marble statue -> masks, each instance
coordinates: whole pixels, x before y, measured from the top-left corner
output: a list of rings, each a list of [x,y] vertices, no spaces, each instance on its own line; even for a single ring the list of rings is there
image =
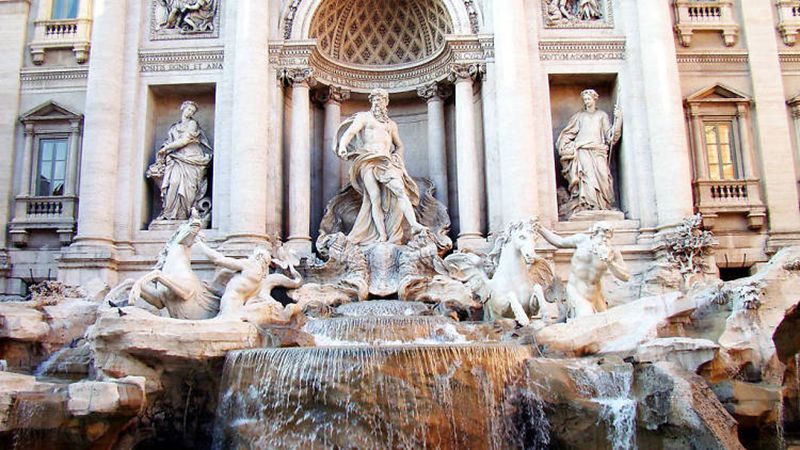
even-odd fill
[[[213,31],[214,23],[214,17],[217,11],[217,0],[159,0],[161,4],[166,10],[167,14],[166,19],[163,23],[159,24],[159,28],[172,29],[178,29],[182,32],[191,33],[197,33]]]
[[[220,309],[218,318],[225,318],[246,319],[246,313],[243,317],[243,308],[252,300],[258,298],[263,301],[274,301],[271,296],[271,291],[276,287],[296,288],[300,285],[302,278],[291,262],[285,263],[278,260],[273,260],[271,253],[266,247],[260,246],[255,248],[251,256],[245,259],[238,259],[225,256],[205,244],[202,240],[198,240],[197,244],[202,253],[206,255],[215,266],[234,273],[226,285],[220,301]],[[272,264],[288,267],[292,277],[290,278],[280,273],[270,274],[269,269]]]
[[[416,184],[407,173],[403,159],[404,147],[399,135],[396,123],[389,118],[387,108],[390,99],[386,90],[374,88],[369,97],[372,106],[370,111],[358,113],[343,122],[338,129],[341,135],[333,150],[339,157],[354,162],[350,171],[350,184],[362,197],[359,213],[347,238],[363,246],[378,242],[405,243],[404,222],[415,232],[425,227],[418,222],[414,209],[419,202],[420,194]]]
[[[203,221],[196,215],[176,230],[161,251],[154,269],[134,282],[128,297],[128,303],[133,304],[139,297],[159,309],[165,308],[171,318],[194,320],[209,319],[217,315],[220,305],[219,297],[214,294],[207,284],[202,281],[191,268],[191,250],[198,237]]]
[[[474,253],[458,252],[446,257],[444,261],[451,276],[462,281],[469,286],[484,304],[484,317],[488,320],[499,318],[514,318],[520,325],[527,326],[530,322],[530,318],[542,308],[545,302],[544,289],[552,284],[555,277],[553,268],[546,260],[537,256],[535,250],[537,221],[531,220],[510,223],[496,238],[492,249],[485,259]]]
[[[617,278],[623,281],[628,281],[630,277],[620,252],[611,246],[610,241],[613,235],[613,228],[608,222],[597,222],[591,228],[588,235],[580,233],[567,237],[561,237],[545,227],[539,226],[537,231],[551,244],[559,248],[575,248],[571,262],[570,273],[566,288],[567,317],[572,318],[590,315],[607,310],[607,304],[603,296],[601,281],[604,274],[608,271]]]
[[[155,162],[148,168],[146,176],[154,180],[160,190],[162,209],[156,220],[188,220],[192,208],[197,208],[207,219],[210,212],[206,196],[208,188],[208,171],[212,158],[213,150],[201,127],[193,117],[197,110],[197,105],[191,101],[186,101],[181,106],[181,119],[170,127],[167,138],[157,152]]]
[[[615,196],[612,177],[609,164],[612,149],[621,136],[622,118],[620,108],[614,107],[614,121],[610,121],[607,113],[597,110],[596,103],[599,96],[596,91],[589,89],[580,93],[584,103],[584,110],[573,115],[558,137],[556,144],[562,167],[562,173],[568,183],[569,200],[565,206],[570,214],[586,210],[613,210]]]

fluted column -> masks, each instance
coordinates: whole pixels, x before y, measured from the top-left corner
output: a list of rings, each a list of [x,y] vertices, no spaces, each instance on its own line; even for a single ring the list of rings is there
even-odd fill
[[[80,123],[78,120],[70,121],[70,128],[69,147],[67,172],[66,189],[65,196],[75,196],[77,192],[78,173],[79,167],[78,168],[80,149]]]
[[[459,216],[459,230],[458,241],[459,247],[476,245],[482,237],[481,229],[480,180],[480,157],[476,141],[473,87],[473,81],[479,78],[483,69],[479,64],[462,65],[458,64],[451,67],[450,80],[455,83],[456,123],[456,160]]]
[[[496,137],[503,143],[499,146],[502,180],[488,180],[489,183],[500,183],[502,187],[502,222],[507,223],[514,220],[529,219],[539,213],[537,157],[533,147],[540,141],[536,135],[533,104],[535,100],[532,87],[534,83],[530,53],[529,28],[533,22],[528,20],[524,0],[505,0],[491,2],[494,21],[495,73],[488,74],[494,79],[496,92]]]
[[[773,19],[774,2],[742,1],[740,5],[752,84],[755,103],[755,142],[760,158],[762,181],[768,209],[770,238],[768,246],[772,249],[785,244],[796,244],[800,239],[800,210],[798,206],[797,176],[793,163],[794,157],[785,102],[785,91]]]
[[[23,196],[31,195],[31,188],[32,164],[34,148],[34,125],[31,123],[26,123],[24,129],[24,134],[25,138],[24,143],[24,149],[21,178],[20,195]]]
[[[658,223],[660,227],[675,225],[693,212],[691,161],[687,141],[681,91],[671,18],[670,5],[666,2],[637,2],[638,22],[640,37],[642,79],[645,96],[650,156],[654,170],[650,178],[654,185]]]
[[[426,100],[427,106],[427,128],[429,176],[436,189],[435,197],[447,207],[448,203],[448,188],[447,165],[445,131],[444,100],[446,93],[440,85],[434,82],[418,87],[417,92],[419,96]]]
[[[336,140],[336,133],[341,121],[341,104],[350,98],[350,91],[335,86],[331,86],[322,92],[319,100],[323,103],[324,109],[323,152],[323,178],[322,182],[323,190],[323,202],[327,204],[339,191],[344,183],[343,173],[341,169],[342,163],[340,159],[333,151],[333,147]]]
[[[270,21],[264,15],[267,10],[261,0],[239,0],[228,3],[228,11],[235,14],[235,28],[227,31],[234,33],[235,50],[233,56],[233,79],[232,136],[230,154],[230,188],[229,207],[230,214],[229,239],[233,241],[257,241],[265,238],[267,217],[267,170],[268,152],[280,151],[271,147],[268,140],[269,116],[269,100],[268,89],[271,81],[267,54],[269,41],[269,27],[263,26]]]
[[[127,23],[127,0],[95,0],[94,5],[95,16],[93,21],[92,42],[86,95],[85,128],[80,186],[81,197],[78,224],[78,235],[73,245],[82,247],[89,246],[107,247],[113,244],[114,221],[116,201],[118,151],[120,139],[124,69],[125,40]]]
[[[287,245],[299,254],[310,254],[311,250],[310,223],[311,191],[310,110],[310,87],[314,82],[312,69],[307,68],[287,69],[283,72],[284,79],[292,86],[292,102],[288,181],[288,213],[286,217],[288,227]]]

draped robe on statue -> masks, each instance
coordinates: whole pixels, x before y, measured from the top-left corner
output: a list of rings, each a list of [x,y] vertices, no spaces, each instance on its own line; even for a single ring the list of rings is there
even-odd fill
[[[192,119],[184,123],[178,122],[171,126],[166,144],[184,138],[189,138],[189,143],[183,147],[170,152],[166,157],[163,178],[161,182],[161,193],[163,204],[163,210],[158,218],[166,220],[184,220],[188,218],[195,203],[207,194],[207,170],[212,158],[211,147],[205,135],[195,121]]]
[[[406,171],[402,157],[396,151],[389,154],[383,154],[379,150],[371,149],[364,145],[363,134],[365,130],[361,130],[348,146],[348,152],[347,157],[353,164],[350,170],[350,182],[353,188],[361,195],[362,201],[359,211],[348,237],[351,242],[362,245],[380,241],[378,229],[375,225],[371,211],[372,207],[371,201],[363,182],[365,173],[372,172],[380,187],[381,201],[381,208],[384,214],[384,222],[389,243],[402,244],[406,242],[404,230],[405,217],[397,204],[397,194],[390,189],[389,185],[392,180],[399,180],[402,187],[412,205],[416,207],[419,203],[419,191],[416,184]],[[343,121],[337,132],[337,138],[352,124],[355,116]]]
[[[562,173],[568,182],[569,202],[575,210],[611,210],[614,202],[614,194],[613,181],[609,166],[610,147],[619,139],[620,131],[610,121],[607,113],[598,110],[593,112],[581,111],[574,115],[560,134],[557,143],[557,147],[562,166]]]

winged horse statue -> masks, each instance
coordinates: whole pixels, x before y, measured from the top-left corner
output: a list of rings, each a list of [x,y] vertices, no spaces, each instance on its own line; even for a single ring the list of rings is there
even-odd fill
[[[492,250],[485,258],[477,254],[468,252],[459,252],[446,257],[444,261],[450,276],[466,284],[484,305],[484,319],[513,318],[521,325],[525,326],[530,323],[530,317],[539,312],[545,301],[544,289],[552,285],[556,277],[552,265],[544,259],[536,256],[535,247],[538,224],[536,220],[511,222],[495,239]]]

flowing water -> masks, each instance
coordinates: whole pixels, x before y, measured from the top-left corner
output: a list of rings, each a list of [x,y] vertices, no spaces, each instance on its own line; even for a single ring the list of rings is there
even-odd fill
[[[529,366],[539,353],[534,346],[511,343],[490,343],[479,334],[467,332],[471,325],[459,324],[448,318],[428,315],[425,305],[397,302],[368,302],[344,305],[336,311],[337,317],[309,321],[303,329],[314,336],[317,347],[295,348],[268,348],[230,352],[226,358],[214,436],[214,448],[269,449],[295,448],[380,449],[482,449],[547,448],[551,443],[551,427],[541,395],[543,385]],[[582,398],[599,405],[599,419],[606,430],[609,448],[619,450],[635,448],[635,404],[630,395],[632,376],[630,364],[603,370],[582,362],[565,362]]]

